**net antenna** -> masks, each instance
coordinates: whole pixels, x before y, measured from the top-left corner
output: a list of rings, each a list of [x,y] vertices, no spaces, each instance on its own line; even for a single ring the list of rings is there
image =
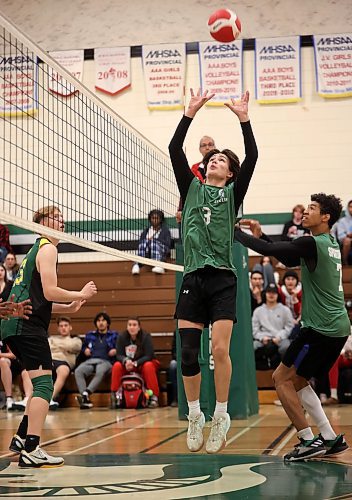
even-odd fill
[[[50,205],[59,207],[67,221],[65,234],[45,228],[45,233],[66,242],[113,256],[153,266],[157,265],[174,270],[182,270],[182,267],[137,256],[134,251],[141,232],[147,225],[147,215],[153,209],[160,209],[173,220],[178,201],[178,193],[169,157],[113,111],[102,101],[17,28],[5,16],[0,15],[0,168],[1,172],[0,195],[0,221],[40,234],[44,226],[31,222],[33,214],[38,208]],[[49,86],[55,78],[72,95],[64,97],[50,90]]]

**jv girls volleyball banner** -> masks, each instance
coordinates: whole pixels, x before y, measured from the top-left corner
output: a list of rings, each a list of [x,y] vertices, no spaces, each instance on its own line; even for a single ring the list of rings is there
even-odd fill
[[[95,88],[108,94],[115,95],[120,92],[131,86],[130,47],[119,47],[117,48],[103,48],[95,49],[94,53],[95,63]]]
[[[316,79],[317,91],[319,95],[325,98],[329,98],[348,97],[352,96],[352,33],[347,34],[317,35],[313,35],[316,71]]]
[[[259,103],[266,104],[292,102],[296,102],[300,100],[301,96],[301,61],[300,36],[287,37],[256,39],[255,44],[256,93],[256,98]]]
[[[37,64],[30,56],[20,53],[9,55],[0,55],[0,116],[19,116],[25,114],[33,114],[37,109]]]
[[[227,44],[223,44],[208,42],[199,42],[199,49],[200,73],[201,87],[202,91],[207,90],[211,93],[215,93],[215,96],[206,104],[210,106],[221,106],[231,98],[240,99],[243,92],[243,59],[242,55],[243,51],[242,39]]]
[[[71,50],[69,51],[50,52],[50,55],[62,66],[76,78],[81,82],[83,77],[84,55],[84,50]],[[76,92],[75,87],[65,80],[62,75],[52,68],[49,68],[49,89],[55,93],[65,97],[69,96]]]
[[[146,45],[142,47],[142,59],[144,75],[148,106],[149,110],[160,110],[181,109],[184,105],[184,91],[185,77],[186,55],[185,44],[165,44],[161,45]]]

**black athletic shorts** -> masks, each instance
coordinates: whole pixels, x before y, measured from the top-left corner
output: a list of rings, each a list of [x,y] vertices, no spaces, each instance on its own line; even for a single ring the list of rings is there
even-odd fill
[[[24,369],[25,369],[24,367],[17,358],[15,359],[11,359],[11,364],[10,366],[13,379],[14,378],[21,374]]]
[[[63,366],[67,366],[71,372],[71,369],[69,365],[66,361],[58,360],[54,360],[53,358],[52,363],[52,377],[54,382],[55,382],[57,377],[57,373],[56,371],[58,367]]]
[[[300,333],[292,342],[283,357],[282,361],[285,366],[290,367],[294,365],[296,369],[296,373],[308,380],[313,377],[319,377],[328,373],[338,357],[342,349],[346,342],[348,337],[330,337],[322,334],[310,328],[302,328]]]
[[[4,341],[9,347],[13,353],[27,371],[32,370],[36,370],[40,368],[44,370],[52,370],[52,359],[49,345],[48,338],[42,335],[19,335],[7,337]]]
[[[199,269],[184,276],[179,295],[178,302],[176,307],[175,318],[203,324],[207,327],[209,323],[213,324],[216,320],[227,319],[236,322],[236,302],[237,280],[235,274],[231,271],[206,266],[204,269]]]

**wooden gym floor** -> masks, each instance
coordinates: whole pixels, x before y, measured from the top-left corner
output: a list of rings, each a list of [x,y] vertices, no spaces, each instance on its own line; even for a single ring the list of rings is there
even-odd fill
[[[100,408],[84,411],[75,408],[61,409],[48,415],[42,441],[43,447],[50,453],[65,456],[65,466],[57,469],[18,469],[16,455],[8,452],[8,444],[21,418],[21,413],[0,413],[0,498],[38,499],[42,497],[115,500],[132,499],[165,499],[188,498],[221,499],[352,499],[352,451],[348,451],[329,461],[313,460],[301,463],[285,464],[281,457],[297,443],[296,434],[280,406],[261,405],[259,414],[248,419],[232,421],[226,448],[218,455],[207,455],[204,450],[195,454],[189,453],[186,446],[186,422],[177,420],[177,409],[168,407],[151,410],[124,410],[116,411]],[[352,444],[352,407],[345,405],[327,408],[327,413],[337,432],[343,432]],[[210,431],[206,427],[205,436]]]

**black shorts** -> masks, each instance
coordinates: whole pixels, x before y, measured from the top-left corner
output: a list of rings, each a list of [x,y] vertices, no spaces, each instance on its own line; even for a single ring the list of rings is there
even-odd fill
[[[71,369],[69,365],[66,361],[58,360],[52,360],[52,377],[54,382],[55,382],[57,377],[57,373],[56,371],[58,367],[63,366],[67,366],[71,373]]]
[[[10,366],[13,379],[14,378],[21,374],[24,369],[25,369],[18,359],[17,358],[15,359],[11,359],[11,364]]]
[[[310,328],[302,328],[298,336],[293,340],[282,359],[283,364],[288,367],[295,366],[297,374],[308,380],[313,377],[319,378],[323,375],[327,374],[335,362],[347,340],[348,337],[330,337],[322,334]]]
[[[232,271],[215,268],[208,266],[203,269],[199,269],[191,273],[187,273],[183,278],[175,314],[175,318],[186,320],[196,323],[202,323],[206,327],[218,320],[223,319],[227,319],[236,322],[236,302],[237,280],[235,275]]]
[[[27,371],[40,369],[47,370],[52,370],[52,359],[49,345],[48,338],[42,335],[19,335],[15,336],[6,337],[5,342],[9,347],[13,353]]]

